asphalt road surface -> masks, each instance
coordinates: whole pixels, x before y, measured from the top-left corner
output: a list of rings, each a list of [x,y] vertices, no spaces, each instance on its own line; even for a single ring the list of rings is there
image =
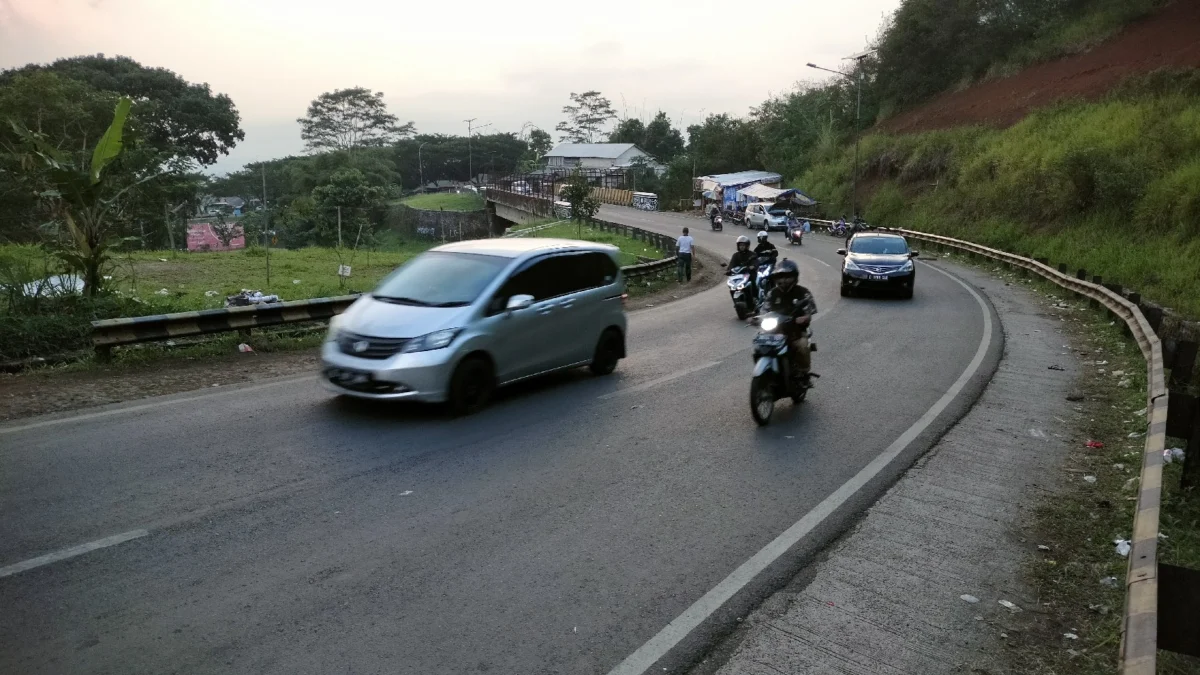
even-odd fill
[[[748,399],[752,329],[737,320],[724,286],[630,315],[630,355],[608,379],[575,372],[516,388],[479,415],[454,421],[427,407],[361,404],[333,399],[311,376],[183,395],[0,426],[0,673],[628,673],[681,667],[789,575],[865,506],[970,405],[998,361],[1003,341],[986,301],[960,281],[922,264],[913,301],[838,298],[837,240],[813,234],[805,247],[783,252],[797,259],[820,308],[814,369],[824,376],[802,406],[781,402],[772,425],[760,430],[750,418]],[[690,224],[699,246],[728,256],[740,227],[712,234],[703,220],[606,207],[600,216],[673,234]]]

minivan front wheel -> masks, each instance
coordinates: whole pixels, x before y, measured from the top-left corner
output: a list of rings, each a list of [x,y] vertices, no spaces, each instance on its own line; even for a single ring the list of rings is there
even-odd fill
[[[610,329],[603,333],[597,345],[590,368],[593,374],[601,376],[611,374],[615,369],[621,356],[622,348],[622,342],[620,334],[616,330]]]
[[[452,415],[459,416],[474,414],[486,407],[495,385],[492,367],[486,359],[476,356],[466,359],[458,365],[451,379],[448,401]]]

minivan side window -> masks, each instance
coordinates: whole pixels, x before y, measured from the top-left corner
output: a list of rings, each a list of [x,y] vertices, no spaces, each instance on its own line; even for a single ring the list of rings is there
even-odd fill
[[[534,301],[538,302],[553,297],[557,294],[555,286],[554,273],[551,263],[553,259],[542,259],[515,274],[505,282],[495,296],[489,308],[489,313],[498,313],[504,310],[508,300],[511,296],[526,294],[534,297]]]

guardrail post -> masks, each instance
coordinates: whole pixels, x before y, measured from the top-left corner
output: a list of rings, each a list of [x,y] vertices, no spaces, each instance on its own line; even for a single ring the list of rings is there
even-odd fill
[[[1077,271],[1076,278],[1080,280],[1087,280],[1087,270],[1082,268]]]
[[[100,345],[95,347],[95,352],[96,360],[101,363],[107,363],[111,361],[112,355],[112,347],[109,345]]]
[[[1191,383],[1198,352],[1198,344],[1193,341],[1178,341],[1175,345],[1171,359],[1166,365],[1172,369],[1169,380],[1169,389],[1182,389],[1188,387]]]
[[[1065,275],[1068,274],[1068,265],[1065,263],[1061,263],[1056,267],[1060,273]]]

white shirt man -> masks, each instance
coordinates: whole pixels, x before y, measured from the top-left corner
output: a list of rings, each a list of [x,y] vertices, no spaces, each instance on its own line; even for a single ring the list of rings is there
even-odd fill
[[[685,227],[682,232],[682,236],[677,239],[678,279],[679,282],[690,281],[692,273],[692,261],[694,246],[694,239],[689,234],[689,229]]]

